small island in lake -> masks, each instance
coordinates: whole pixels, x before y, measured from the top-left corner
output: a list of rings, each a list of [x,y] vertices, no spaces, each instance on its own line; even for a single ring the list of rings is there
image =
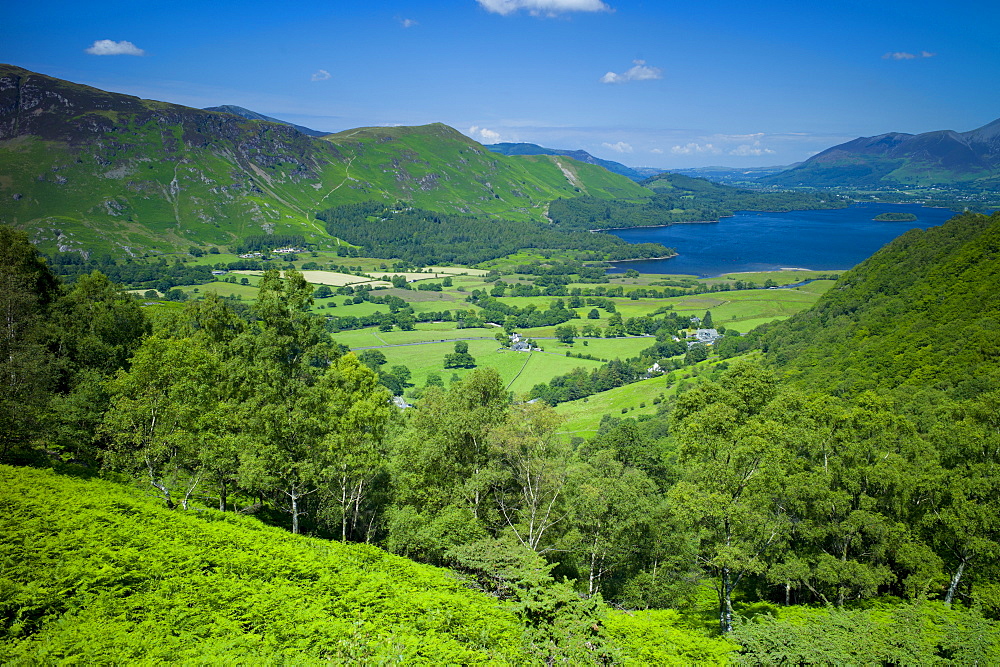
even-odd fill
[[[890,212],[882,213],[873,218],[874,221],[885,222],[910,222],[917,221],[918,217],[914,214],[910,213]]]

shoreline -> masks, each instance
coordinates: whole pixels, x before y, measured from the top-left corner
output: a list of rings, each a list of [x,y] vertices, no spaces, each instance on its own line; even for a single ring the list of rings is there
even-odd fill
[[[681,253],[674,253],[673,255],[657,257],[643,258],[639,258],[616,260],[604,260],[610,263],[627,262],[644,261],[648,261],[668,259],[679,256]]]
[[[599,233],[618,230],[647,229],[664,228],[681,224],[714,224],[719,222],[724,218],[736,217],[734,216],[721,216],[716,220],[687,221],[675,222],[657,225],[643,225],[627,227],[619,227],[596,229],[590,229],[586,231],[594,233]]]

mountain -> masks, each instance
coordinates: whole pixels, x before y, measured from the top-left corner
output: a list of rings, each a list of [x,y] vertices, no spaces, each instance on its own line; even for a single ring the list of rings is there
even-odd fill
[[[981,128],[963,133],[947,130],[915,134],[892,132],[871,137],[862,137],[828,149],[810,158],[799,166],[759,181],[770,185],[824,187],[836,186],[849,187],[960,185],[977,189],[994,189],[1000,186],[1000,118]]]
[[[597,158],[582,150],[551,149],[528,143],[498,143],[484,146],[489,150],[504,155],[554,155],[570,157],[581,162],[600,166],[614,173],[625,176],[637,182],[665,171],[660,169],[650,168],[632,168],[617,162]]]
[[[715,166],[679,169],[672,170],[675,173],[705,179],[715,182],[730,185],[752,184],[766,177],[774,175],[795,167],[800,163],[790,165],[763,167],[733,167]]]
[[[43,251],[105,252],[128,256],[187,249],[192,246],[228,246],[249,235],[264,232],[300,234],[321,247],[335,244],[314,214],[335,205],[367,201],[406,202],[428,210],[542,221],[552,200],[583,194],[601,198],[648,196],[648,191],[626,178],[563,156],[501,157],[446,125],[360,128],[318,138],[305,135],[288,125],[116,94],[34,73],[12,65],[0,65],[0,222],[26,230]]]
[[[297,125],[255,112],[245,108],[233,105],[221,105],[223,106],[209,107],[203,110],[226,113],[230,113],[251,120],[255,120],[280,124],[292,127],[300,132],[309,136],[320,137],[330,133],[315,130],[303,126]]]

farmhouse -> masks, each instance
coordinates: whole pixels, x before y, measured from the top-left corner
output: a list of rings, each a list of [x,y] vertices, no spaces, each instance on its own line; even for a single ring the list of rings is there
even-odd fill
[[[693,337],[696,339],[688,343],[689,347],[694,344],[701,343],[708,345],[712,344],[717,340],[723,337],[716,329],[712,328],[713,329],[698,329],[689,337]]]
[[[512,333],[510,337],[511,343],[510,350],[518,352],[532,352],[532,346],[530,342],[521,338],[518,333]]]

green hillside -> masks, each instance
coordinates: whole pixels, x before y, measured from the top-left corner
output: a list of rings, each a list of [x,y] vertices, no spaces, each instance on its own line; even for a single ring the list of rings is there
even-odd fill
[[[925,230],[911,230],[841,277],[837,286],[826,293],[814,308],[772,326],[762,335],[764,345],[776,363],[804,384],[818,383],[839,393],[856,394],[867,389],[884,391],[902,387],[900,393],[943,391],[960,396],[1000,387],[1000,259],[1000,213],[989,216],[969,213],[958,216],[941,226]]]
[[[649,192],[626,178],[565,157],[509,158],[492,153],[449,127],[437,123],[422,127],[362,128],[320,138],[306,136],[287,126],[111,93],[2,64],[0,80],[0,221],[26,230],[43,251],[106,251],[125,256],[211,245],[228,246],[249,235],[263,233],[303,233],[307,241],[326,248],[336,243],[314,219],[314,212],[333,206],[371,200],[409,202],[431,210],[543,220],[550,200],[582,194],[598,197],[641,196]]]
[[[628,179],[611,173],[600,167],[559,156],[499,156],[446,125],[437,123],[421,127],[360,128],[326,136],[325,140],[335,145],[349,163],[347,182],[332,195],[319,200],[317,208],[376,199],[389,202],[404,200],[417,207],[455,213],[498,215],[515,219],[542,219],[550,201],[558,197],[571,197],[581,193],[600,198],[648,196],[648,191]]]
[[[670,294],[649,295],[647,288],[695,289],[697,282],[625,276],[553,300],[522,280],[537,273],[456,277],[451,287],[466,289],[481,317],[556,336],[553,323],[587,311],[580,349],[605,360],[623,349],[614,339],[593,337],[598,322],[606,335],[652,333],[650,359],[600,361],[597,371],[557,385],[578,393],[611,389],[558,414],[545,404],[514,402],[507,389],[527,386],[485,367],[446,377],[444,347],[431,355],[370,331],[335,340],[312,310],[314,288],[296,270],[255,276],[252,306],[208,296],[159,316],[94,272],[61,287],[22,232],[0,226],[0,297],[4,304],[0,356],[8,361],[0,388],[0,461],[53,466],[131,482],[127,488],[24,469],[1,469],[0,660],[7,662],[259,662],[712,664],[729,660],[752,664],[996,664],[998,657],[1000,519],[998,461],[998,216],[963,215],[936,229],[906,235],[840,279],[811,311],[748,337],[727,335],[710,348],[673,340],[698,312],[726,323],[752,316],[749,301],[721,293],[729,281],[706,282],[667,309],[648,310]],[[386,378],[401,388],[429,355],[440,365],[425,370],[414,409],[393,409]],[[486,366],[491,340],[476,326],[471,348],[454,345],[454,356],[473,354]],[[399,332],[412,342],[447,339],[449,327]],[[373,338],[387,350],[346,351],[363,336]],[[633,385],[656,358],[667,374]],[[354,295],[337,309],[376,306]],[[733,358],[757,341],[766,353]],[[372,545],[425,564],[418,566],[374,550]],[[428,564],[453,568],[453,583]],[[434,309],[449,301],[427,294]],[[290,527],[291,536],[261,524]]]
[[[0,596],[4,609],[0,658],[4,663],[65,661],[103,663],[206,661],[273,663],[292,656],[297,664],[326,661],[396,663],[435,660],[456,664],[523,661],[520,621],[493,598],[471,591],[444,570],[411,562],[373,547],[297,537],[249,518],[215,511],[181,512],[168,510],[135,492],[104,481],[70,478],[47,471],[0,466],[3,494]]]

